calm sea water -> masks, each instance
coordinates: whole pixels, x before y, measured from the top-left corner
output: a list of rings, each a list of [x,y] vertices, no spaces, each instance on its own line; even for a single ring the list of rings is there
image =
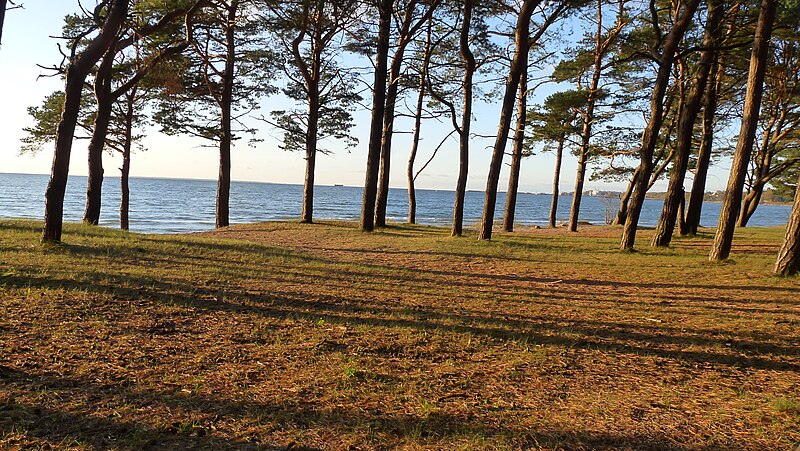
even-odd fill
[[[214,228],[216,181],[202,180],[131,178],[130,227],[132,231],[147,233],[178,233],[209,230]],[[302,200],[302,185],[241,182],[233,182],[231,188],[230,215],[231,223],[246,223],[262,221],[298,219]],[[48,180],[47,175],[0,174],[0,218],[42,218],[44,210],[44,193]],[[362,188],[335,186],[318,186],[315,190],[315,219],[359,220]],[[441,190],[417,190],[417,223],[431,225],[450,225],[454,192]],[[517,223],[524,225],[547,225],[551,195],[523,194],[518,195]],[[66,221],[81,221],[85,199],[86,177],[74,176],[69,179],[64,208]],[[608,212],[616,212],[619,200],[596,197],[583,197],[580,220],[603,225]],[[117,178],[107,177],[104,184],[101,226],[118,227],[119,183]],[[761,205],[749,223],[754,226],[770,226],[786,224],[790,213],[790,206]],[[407,192],[402,189],[391,189],[386,217],[391,221],[405,222],[407,213]],[[482,213],[483,192],[467,192],[465,210],[465,225],[473,225],[479,221]],[[640,219],[640,226],[655,226],[662,207],[662,201],[646,200]],[[704,203],[702,226],[715,226],[719,213],[720,203]],[[558,215],[559,223],[568,219],[571,196],[560,196]],[[505,193],[498,195],[498,221],[505,202]]]

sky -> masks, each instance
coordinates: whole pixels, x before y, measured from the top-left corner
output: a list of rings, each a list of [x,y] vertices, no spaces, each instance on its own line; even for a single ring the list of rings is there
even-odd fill
[[[78,0],[24,0],[24,8],[7,12],[0,50],[0,97],[3,101],[0,110],[0,172],[49,174],[54,146],[47,146],[36,155],[19,155],[20,139],[24,136],[23,127],[33,125],[26,108],[40,104],[46,95],[64,86],[58,77],[42,77],[50,72],[36,65],[51,66],[61,61],[56,39],[50,37],[59,35],[64,15],[79,11]],[[140,177],[215,179],[218,173],[218,152],[204,142],[186,137],[168,137],[149,126],[143,144],[147,150],[132,155],[131,176]],[[232,155],[232,179],[242,181],[303,184],[305,161],[301,152],[282,151],[278,147],[281,134],[262,123],[258,135],[264,141],[251,148],[242,140],[235,145]],[[317,158],[316,182],[321,185],[364,186],[369,120],[369,111],[360,111],[355,114],[357,124],[352,133],[361,140],[359,145],[349,151],[341,150]],[[417,179],[417,188],[453,190],[455,186],[458,164],[458,144],[452,138],[441,149],[431,164]],[[540,153],[523,161],[520,188],[524,192],[551,192],[555,160],[551,153]],[[405,170],[409,153],[411,123],[401,120],[397,123],[391,166],[390,186],[400,188],[406,187]],[[493,138],[476,138],[472,142],[468,186],[469,190],[485,190]],[[498,99],[494,104],[476,103],[473,132],[479,135],[495,136],[499,115]],[[449,122],[424,121],[422,127],[422,139],[417,168],[425,162],[445,132],[451,129]],[[77,140],[73,145],[70,175],[87,175],[87,140]],[[571,192],[575,177],[576,163],[574,156],[565,156],[562,172],[561,192]],[[724,189],[728,168],[724,163],[712,169],[707,185],[708,190]],[[104,158],[105,178],[116,177],[121,161],[114,155],[105,154]],[[271,110],[285,107],[285,100],[278,98],[265,98],[259,113],[268,116]],[[626,184],[587,181],[586,189],[622,190]],[[506,191],[510,159],[507,154],[500,182],[500,191]],[[535,92],[531,103],[539,102],[552,90],[545,87]],[[664,190],[664,182],[655,185],[654,190]],[[86,6],[94,6],[93,0],[85,0]]]

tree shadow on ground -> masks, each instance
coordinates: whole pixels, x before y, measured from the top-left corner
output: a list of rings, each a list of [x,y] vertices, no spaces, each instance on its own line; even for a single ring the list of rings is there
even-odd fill
[[[9,401],[0,405],[0,434],[20,433],[56,444],[79,444],[101,449],[222,449],[315,450],[317,446],[291,440],[285,445],[270,445],[262,434],[252,433],[240,438],[226,438],[217,432],[233,422],[258,418],[276,428],[295,428],[301,430],[321,428],[333,434],[369,430],[373,441],[398,445],[410,440],[418,444],[434,444],[449,440],[474,438],[489,442],[501,438],[523,449],[538,447],[561,449],[620,449],[685,450],[692,449],[677,444],[671,437],[658,433],[600,433],[584,431],[565,431],[552,428],[540,431],[514,429],[472,417],[437,411],[422,416],[384,412],[350,406],[311,407],[296,403],[268,404],[195,394],[104,384],[93,382],[90,377],[74,377],[45,372],[33,373],[0,366],[0,384],[12,387],[20,396],[25,393],[32,394],[45,390],[63,397],[89,398],[96,406],[124,406],[129,410],[171,411],[179,421],[157,426],[140,421],[113,417],[101,417],[84,409],[74,412]],[[728,443],[734,449],[744,444]]]
[[[323,320],[340,324],[423,330],[444,330],[506,340],[524,340],[532,343],[599,350],[634,355],[652,355],[680,361],[717,364],[735,367],[800,372],[800,348],[784,342],[786,338],[779,335],[762,336],[758,341],[743,330],[740,335],[726,331],[723,336],[708,335],[708,331],[698,332],[668,325],[636,325],[578,318],[561,319],[555,316],[502,314],[498,315],[461,308],[404,305],[394,306],[380,302],[333,295],[310,298],[303,292],[272,290],[267,294],[252,290],[244,291],[228,286],[197,287],[189,284],[142,277],[120,276],[125,285],[138,288],[126,289],[102,282],[102,276],[95,281],[57,280],[48,277],[2,278],[0,282],[7,286],[38,287],[59,287],[104,294],[113,293],[124,298],[141,298],[173,305],[184,305],[202,310],[247,313],[281,319],[289,317],[311,321]],[[702,345],[705,350],[686,350]],[[710,351],[721,346],[726,352]]]

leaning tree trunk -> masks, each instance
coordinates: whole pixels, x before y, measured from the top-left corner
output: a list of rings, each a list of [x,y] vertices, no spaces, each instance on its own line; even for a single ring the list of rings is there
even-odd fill
[[[650,118],[642,136],[642,145],[640,151],[640,164],[638,169],[640,173],[636,180],[633,193],[629,204],[620,244],[620,249],[626,251],[633,251],[639,218],[648,187],[648,182],[654,166],[653,155],[662,123],[664,106],[663,101],[669,82],[672,67],[678,46],[691,23],[700,0],[690,0],[684,5],[684,10],[679,17],[664,42],[650,105]]]
[[[221,98],[221,126],[222,132],[220,142],[220,158],[216,210],[216,228],[229,226],[229,210],[231,175],[232,118],[232,111],[235,61],[236,57],[235,27],[237,6],[235,1],[228,9],[228,19],[226,27],[226,52],[225,71],[223,75],[223,88]]]
[[[722,4],[714,0],[708,0],[708,6],[709,10],[703,46],[707,49],[702,52],[694,82],[688,94],[686,102],[682,102],[682,111],[679,119],[672,171],[670,177],[666,196],[661,215],[652,240],[651,245],[657,247],[666,246],[670,244],[675,226],[679,208],[685,201],[684,181],[688,166],[695,123],[700,110],[704,92],[708,83],[708,78],[713,62],[713,47],[717,39],[717,35],[723,12]]]
[[[750,219],[755,212],[760,202],[764,188],[764,183],[756,183],[751,188],[743,200],[740,215],[738,219],[738,227],[746,227]]]
[[[720,89],[725,78],[725,72],[721,54],[719,50],[714,51],[714,61],[709,78],[714,81],[710,83],[705,96],[703,105],[702,136],[699,148],[693,183],[687,206],[685,226],[681,230],[682,235],[697,235],[700,222],[707,178],[714,140],[714,124],[718,103],[717,94]],[[729,18],[735,16],[731,14],[727,20],[727,31],[720,44],[724,43],[737,29],[736,24]],[[740,6],[736,6],[737,13]]]
[[[693,183],[686,212],[685,225],[680,231],[681,235],[697,235],[705,192],[706,181],[713,147],[714,125],[714,118],[716,114],[717,102],[717,90],[722,72],[719,67],[717,61],[712,66],[710,78],[715,81],[709,84],[704,99],[702,125],[702,136],[699,148]]]
[[[462,117],[459,138],[459,168],[454,201],[453,220],[451,232],[451,236],[461,236],[463,231],[463,216],[468,172],[469,152],[469,144],[471,125],[473,97],[473,79],[476,68],[476,62],[469,45],[473,0],[464,0],[464,7],[462,23],[459,39],[460,56],[464,64],[464,71],[463,85],[464,93]]]
[[[612,222],[612,225],[624,225],[626,220],[627,216],[629,201],[636,183],[636,180],[640,172],[638,167],[634,172],[632,177],[628,184],[627,188],[620,197],[620,203],[619,208],[617,214],[615,218]]]
[[[513,142],[512,159],[506,201],[503,227],[505,232],[513,232],[517,196],[518,192],[520,175],[521,163],[523,157],[525,126],[526,128],[527,105],[526,99],[527,93],[527,71],[523,71],[520,76],[519,87],[519,93],[517,117],[517,123]]]
[[[709,258],[712,262],[726,259],[730,253],[736,221],[741,203],[744,181],[754,142],[763,92],[763,85],[768,59],[769,44],[777,7],[777,0],[762,0],[749,67],[747,87],[740,134],[732,164],[725,197],[720,213],[717,229]]]
[[[97,225],[99,221],[102,199],[102,187],[104,171],[102,163],[103,152],[111,118],[113,105],[113,99],[111,91],[111,84],[112,70],[116,52],[113,47],[106,52],[96,75],[94,89],[97,107],[93,131],[88,150],[88,170],[86,203],[83,221],[88,224]]]
[[[557,147],[553,181],[553,191],[549,219],[549,226],[552,228],[556,228],[557,212],[560,190],[560,175],[565,137],[563,133],[559,138]]]
[[[515,51],[507,79],[496,139],[493,150],[487,182],[481,227],[478,238],[482,240],[491,240],[499,177],[508,137],[512,113],[515,103],[517,90],[522,72],[527,70],[530,45],[529,31],[531,16],[534,10],[542,0],[523,0],[516,25],[515,32]]]
[[[786,114],[774,113],[765,129],[761,145],[754,159],[755,166],[753,171],[751,184],[743,200],[740,213],[738,217],[738,227],[745,227],[756,210],[760,203],[766,183],[771,179],[770,174],[774,152],[774,148],[773,139],[781,139],[777,136],[773,136],[773,131],[780,136]]]
[[[774,269],[774,272],[785,276],[796,274],[800,269],[800,180],[798,180],[793,207],[786,230],[784,241],[778,255]]]
[[[637,167],[634,171],[626,189],[620,197],[620,202],[618,211],[611,223],[613,225],[624,225],[626,220],[629,206],[629,202],[636,184],[637,178],[640,174],[641,168]],[[647,185],[647,190],[651,189],[660,176],[672,160],[674,152],[670,152],[668,156],[661,162],[659,167],[654,170]],[[666,140],[659,157],[656,161],[660,160],[666,150],[668,144]],[[665,135],[669,136],[673,130],[670,127],[670,131]]]
[[[393,0],[380,0],[378,4],[379,18],[373,89],[373,98],[365,180],[365,185],[363,193],[360,229],[364,231],[374,231],[374,211],[377,194],[378,177],[380,165],[382,128],[385,109],[388,57]]]
[[[117,0],[112,4],[100,33],[69,65],[66,72],[65,99],[60,122],[57,129],[54,155],[50,178],[45,195],[45,211],[42,241],[49,242],[60,241],[63,227],[63,205],[69,169],[69,163],[74,133],[78,118],[81,96],[86,76],[94,67],[97,62],[113,43],[128,11],[128,0]]]

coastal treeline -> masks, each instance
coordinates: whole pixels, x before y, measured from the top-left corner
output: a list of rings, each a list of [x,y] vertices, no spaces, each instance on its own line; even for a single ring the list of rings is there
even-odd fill
[[[282,148],[304,152],[306,170],[301,221],[313,222],[315,158],[320,153],[366,141],[367,156],[360,228],[366,231],[385,226],[392,148],[398,117],[412,117],[414,129],[408,166],[409,222],[415,219],[414,181],[420,170],[415,160],[425,123],[436,117],[450,123],[459,151],[451,235],[461,236],[475,102],[489,95],[499,108],[478,238],[491,240],[502,165],[512,167],[502,228],[512,232],[520,167],[524,158],[542,150],[556,152],[553,212],[560,189],[560,163],[570,153],[578,163],[568,230],[578,230],[581,195],[587,177],[629,181],[614,221],[622,226],[620,250],[633,251],[640,213],[648,190],[659,180],[669,181],[652,246],[668,246],[674,233],[697,235],[709,166],[730,161],[730,175],[710,257],[711,261],[728,258],[735,228],[746,225],[768,187],[785,195],[795,190],[795,202],[774,272],[791,275],[800,269],[800,151],[798,147],[800,60],[800,6],[791,0],[567,0],[551,2],[528,0],[100,0],[93,9],[65,17],[62,41],[64,59],[50,68],[64,79],[64,88],[30,109],[35,124],[29,128],[22,150],[35,151],[55,141],[54,161],[47,189],[43,241],[60,241],[64,194],[73,142],[79,134],[88,138],[88,184],[84,221],[98,224],[103,177],[102,154],[109,149],[123,154],[121,217],[127,217],[127,179],[131,150],[140,144],[142,123],[153,120],[166,133],[204,138],[220,149],[216,225],[228,226],[232,144],[238,139],[256,137],[257,123],[282,131]],[[353,136],[353,113],[362,107],[371,111],[368,136]],[[280,94],[294,106],[259,115],[259,101]],[[539,104],[531,102],[545,83],[557,88]]]

